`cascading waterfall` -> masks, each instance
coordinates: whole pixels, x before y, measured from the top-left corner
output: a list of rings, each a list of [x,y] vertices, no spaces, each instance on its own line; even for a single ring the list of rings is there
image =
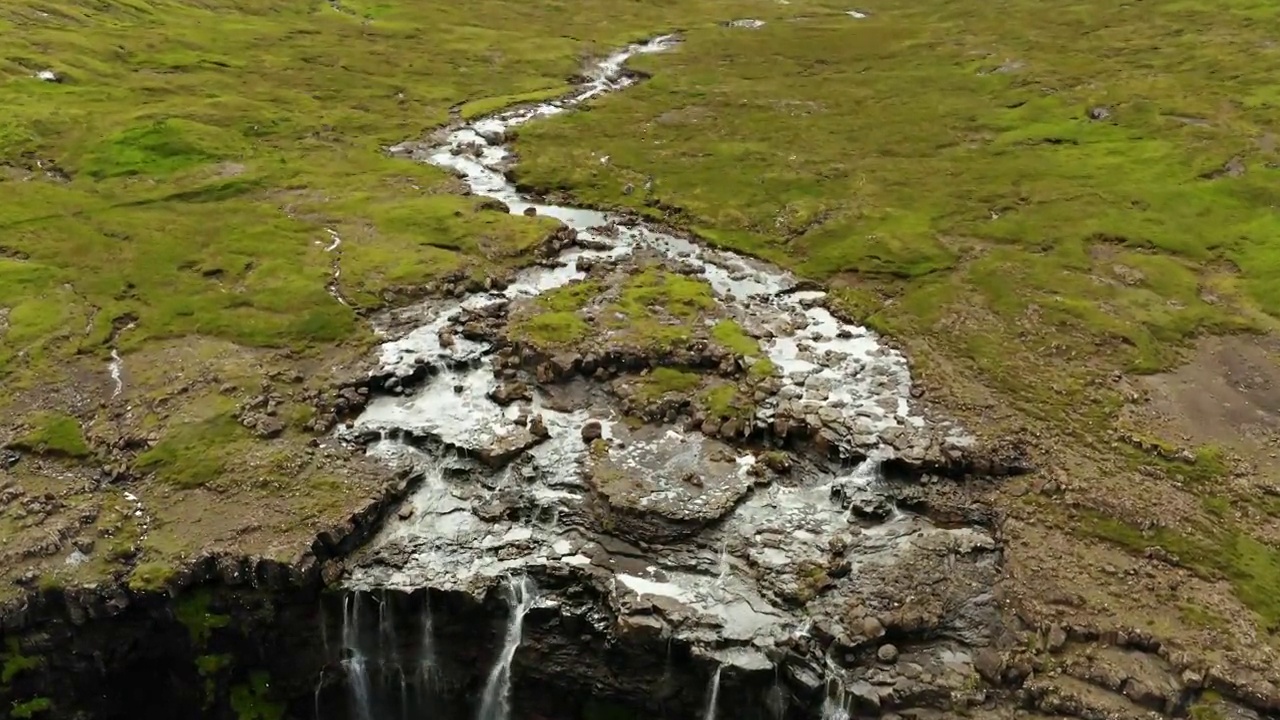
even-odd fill
[[[509,606],[509,617],[503,646],[486,684],[477,720],[509,720],[510,704],[511,664],[522,639],[524,617],[537,600],[537,589],[532,580],[522,576],[509,579],[505,587],[506,598]]]
[[[356,720],[389,720],[396,717],[406,720],[420,717],[433,703],[431,695],[437,664],[429,594],[423,593],[417,597],[386,590],[376,592],[354,591],[344,595],[341,634],[342,650],[341,667],[346,677],[352,718]],[[417,602],[423,604],[416,616],[421,636],[417,645],[402,643],[401,638],[409,639],[416,615],[406,614],[406,606],[410,607]],[[317,719],[321,718],[320,695],[317,691]],[[376,604],[376,617],[372,611],[371,604]]]
[[[355,592],[347,595],[344,599],[342,638],[344,656],[342,663],[351,688],[356,720],[373,720],[371,701],[371,686],[367,666],[368,660],[360,644],[360,619],[361,593]]]
[[[825,696],[821,711],[821,720],[850,720],[849,704],[845,687],[838,679],[829,679],[827,685]]]
[[[707,704],[703,716],[703,720],[716,720],[719,693],[722,669],[722,664],[717,666],[709,682]]]

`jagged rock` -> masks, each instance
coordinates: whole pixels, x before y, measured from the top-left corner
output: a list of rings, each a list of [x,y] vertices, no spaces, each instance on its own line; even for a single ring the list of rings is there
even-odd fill
[[[1049,630],[1047,638],[1047,647],[1052,652],[1056,652],[1062,649],[1066,645],[1068,638],[1067,630],[1062,625],[1054,625]]]
[[[507,405],[517,401],[530,401],[532,398],[532,391],[525,383],[514,381],[501,383],[492,390],[488,396],[496,403],[500,405]]]
[[[983,648],[977,652],[974,658],[974,666],[981,677],[992,685],[1000,685],[1004,670],[1004,661],[1002,655],[996,650],[992,648]]]

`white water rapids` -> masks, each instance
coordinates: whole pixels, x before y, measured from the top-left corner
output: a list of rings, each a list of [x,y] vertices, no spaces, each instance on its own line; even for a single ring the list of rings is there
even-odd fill
[[[639,505],[678,505],[695,513],[714,500],[721,484],[741,499],[706,539],[716,548],[703,567],[692,561],[666,566],[662,560],[612,571],[614,602],[628,605],[648,597],[676,604],[692,617],[670,636],[706,649],[717,668],[709,686],[705,717],[716,717],[722,667],[755,672],[773,667],[763,650],[790,637],[812,620],[777,600],[755,580],[760,572],[790,573],[800,563],[825,562],[833,542],[861,535],[856,570],[872,571],[926,540],[985,546],[985,536],[968,529],[936,529],[921,518],[896,512],[878,527],[864,531],[833,496],[872,490],[878,479],[879,458],[889,453],[880,435],[921,429],[927,422],[909,408],[911,382],[906,359],[865,328],[843,322],[821,306],[825,292],[797,289],[798,279],[781,269],[728,252],[711,249],[646,223],[618,223],[620,216],[571,206],[542,204],[520,194],[502,172],[513,158],[504,142],[509,128],[564,112],[636,82],[623,68],[632,55],[667,51],[677,39],[665,36],[621,50],[596,64],[584,86],[568,98],[495,114],[452,129],[437,146],[403,143],[388,151],[455,171],[475,194],[500,200],[516,215],[531,208],[576,230],[585,247],[569,247],[551,264],[528,268],[503,290],[473,294],[459,301],[424,303],[419,326],[381,346],[381,373],[407,377],[426,364],[437,371],[408,396],[377,395],[348,432],[353,436],[381,433],[384,440],[369,447],[372,454],[417,467],[424,479],[409,501],[408,520],[389,522],[371,544],[371,551],[394,555],[395,562],[354,566],[346,584],[355,592],[384,588],[462,591],[478,595],[536,566],[586,567],[601,546],[557,524],[560,515],[582,515],[588,493],[581,476],[589,453],[579,434],[586,421],[598,421],[619,465],[656,488]],[[735,449],[726,470],[695,493],[673,478],[679,464],[727,451],[699,433],[671,426],[646,434],[629,429],[616,411],[552,409],[536,388],[530,407],[497,405],[489,396],[497,385],[489,345],[456,335],[446,344],[439,337],[463,312],[529,298],[585,277],[575,264],[581,257],[616,262],[642,248],[696,267],[728,312],[760,339],[761,350],[782,374],[782,390],[757,404],[757,423],[771,424],[782,402],[844,429],[834,443],[841,456],[873,458],[806,482],[757,487],[749,474],[759,454]],[[397,441],[401,432],[439,439],[462,457],[510,438],[518,414],[531,410],[541,416],[550,437],[522,453],[526,466],[496,470],[488,493],[458,488],[447,474],[457,458],[437,456]],[[479,704],[477,720],[509,720],[511,664],[521,643],[524,616],[537,597],[522,581],[507,585],[508,626]],[[472,503],[516,489],[539,510],[530,517],[481,518]],[[371,719],[366,659],[357,652],[345,664],[360,720]],[[962,443],[962,431],[944,422],[927,426],[947,429]],[[843,699],[824,716],[841,717]],[[746,547],[730,557],[729,546]]]

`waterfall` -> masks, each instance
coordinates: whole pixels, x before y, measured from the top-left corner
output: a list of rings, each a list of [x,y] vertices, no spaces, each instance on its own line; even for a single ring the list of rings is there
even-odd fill
[[[718,698],[720,686],[722,666],[718,664],[709,682],[707,704],[703,716],[703,720],[715,720],[717,713]]]
[[[350,591],[342,599],[341,654],[340,664],[347,681],[351,711],[348,717],[352,720],[382,720],[420,718],[433,701],[434,679],[438,670],[429,593],[410,595],[386,589],[375,591]],[[400,640],[412,637],[415,618],[420,622],[420,638],[416,647]],[[416,613],[410,609],[418,602],[423,603]],[[376,618],[371,614],[372,604],[376,604]],[[316,700],[319,706],[319,687]]]
[[[342,642],[345,656],[342,661],[351,687],[354,705],[355,720],[373,720],[371,701],[371,689],[367,666],[367,659],[360,645],[360,617],[361,593],[355,592],[347,595],[344,599],[344,607],[342,631]]]
[[[829,680],[820,716],[821,720],[850,720],[849,706],[845,686],[837,679]]]
[[[425,595],[421,615],[421,638],[419,648],[419,674],[422,685],[426,687],[429,683],[438,666],[434,640],[434,627],[429,595]]]
[[[522,639],[523,621],[525,615],[537,599],[537,588],[531,580],[523,576],[508,579],[505,590],[509,611],[508,623],[503,646],[486,683],[477,720],[509,720],[510,704],[511,663]]]

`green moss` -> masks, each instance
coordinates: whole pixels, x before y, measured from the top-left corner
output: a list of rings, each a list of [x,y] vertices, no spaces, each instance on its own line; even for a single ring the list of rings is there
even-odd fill
[[[698,374],[674,368],[660,367],[653,370],[647,375],[641,378],[638,385],[641,397],[650,400],[654,400],[671,393],[683,395],[690,393],[701,384],[701,378]]]
[[[11,717],[18,719],[32,718],[51,710],[53,706],[52,702],[49,698],[43,697],[39,697],[20,703],[16,703],[12,706],[11,713]]]
[[[78,420],[68,415],[55,412],[40,413],[29,419],[33,430],[12,443],[13,447],[39,453],[77,458],[90,456],[91,452]]]
[[[235,685],[231,688],[230,699],[232,708],[239,720],[283,720],[285,707],[271,698],[269,676],[264,672],[253,672],[248,683]]]
[[[219,480],[229,459],[235,451],[235,442],[249,437],[247,432],[231,415],[223,414],[203,421],[178,426],[166,434],[163,440],[139,456],[135,462],[135,468],[142,473],[152,472],[162,481],[179,488],[191,488],[203,486]]]
[[[536,298],[535,302],[538,307],[549,312],[575,312],[582,309],[601,294],[603,288],[599,282],[592,280],[581,280],[547,291]]]
[[[13,681],[18,675],[43,666],[43,658],[23,655],[17,638],[8,638],[7,643],[7,651],[0,656],[3,663],[0,667],[0,683],[7,685]]]
[[[198,648],[206,647],[213,631],[228,626],[231,617],[211,612],[209,608],[212,598],[209,590],[201,588],[187,592],[176,601],[174,612],[176,619],[187,628],[193,644]]]
[[[203,655],[196,658],[197,671],[204,680],[204,704],[206,708],[211,708],[217,699],[218,675],[231,666],[233,662],[233,656],[224,654]]]
[[[214,675],[229,667],[233,661],[232,656],[224,654],[218,655],[202,655],[197,658],[196,663],[199,674],[203,677]]]
[[[737,387],[729,384],[715,384],[707,389],[701,396],[702,404],[710,417],[724,419],[751,416],[754,412],[753,404],[745,400]]]
[[[622,286],[617,306],[618,311],[631,321],[646,318],[656,309],[674,316],[689,319],[717,305],[709,283],[680,274],[654,268],[649,268],[630,277]]]
[[[548,346],[572,344],[585,338],[591,333],[590,326],[574,312],[548,312],[532,316],[513,324],[512,332],[515,336],[527,339],[539,345]]]
[[[1212,690],[1205,690],[1196,701],[1188,708],[1189,716],[1192,720],[1225,720],[1226,717],[1222,709],[1222,698],[1218,693]]]
[[[1261,626],[1267,629],[1280,629],[1280,550],[1258,540],[1233,523],[1220,520],[1212,526],[1187,527],[1177,530],[1160,527],[1145,533],[1119,520],[1096,514],[1086,514],[1078,527],[1079,531],[1114,543],[1139,553],[1150,547],[1158,547],[1177,556],[1181,563],[1204,576],[1212,578],[1221,577],[1230,582],[1239,600],[1255,612]]]
[[[171,564],[160,562],[147,562],[139,565],[134,569],[129,578],[128,583],[131,589],[141,592],[155,592],[163,590],[167,587],[169,582],[176,575],[176,570]]]
[[[757,357],[760,353],[759,343],[755,339],[748,335],[738,323],[731,320],[723,320],[716,323],[712,329],[712,337],[719,343],[733,352],[745,357]]]

